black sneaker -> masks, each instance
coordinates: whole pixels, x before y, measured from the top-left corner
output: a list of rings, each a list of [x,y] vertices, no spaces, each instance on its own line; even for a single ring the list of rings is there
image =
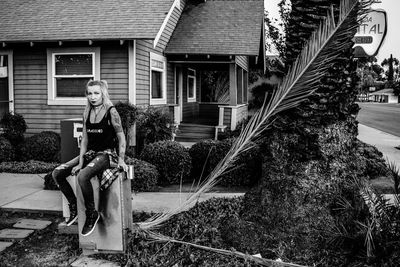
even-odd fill
[[[91,234],[95,228],[96,225],[100,217],[99,213],[95,210],[93,211],[86,211],[86,220],[82,230],[82,236],[87,236]]]
[[[75,203],[71,204],[69,204],[69,213],[70,215],[68,221],[66,223],[67,226],[69,226],[73,224],[77,219],[78,218],[77,209],[77,204]]]

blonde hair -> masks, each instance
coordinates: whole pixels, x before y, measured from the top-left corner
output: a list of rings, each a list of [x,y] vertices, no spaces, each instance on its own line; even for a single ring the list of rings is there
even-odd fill
[[[86,85],[85,94],[87,97],[87,93],[88,87],[98,85],[100,89],[102,96],[102,101],[103,105],[105,105],[107,111],[109,107],[113,106],[112,101],[111,103],[110,97],[108,91],[108,84],[106,80],[89,80],[87,84]],[[84,115],[84,121],[86,121],[88,115],[92,106],[92,105],[87,98],[86,108],[85,106]]]

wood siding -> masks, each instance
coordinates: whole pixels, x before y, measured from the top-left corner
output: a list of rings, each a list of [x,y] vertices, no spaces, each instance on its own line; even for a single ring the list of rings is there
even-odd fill
[[[232,109],[230,108],[225,107],[224,110],[223,125],[229,126],[227,127],[230,128],[232,113]]]
[[[247,71],[248,71],[249,60],[247,59],[250,57],[246,56],[236,56],[235,59],[236,64],[240,66],[243,69]]]
[[[29,135],[40,132],[44,130],[49,130],[59,132],[60,128],[60,120],[81,117],[85,106],[47,105],[47,98],[48,94],[47,83],[47,58],[45,46],[39,47],[25,48],[16,47],[14,50],[14,82],[15,112],[23,115],[28,126],[27,133]],[[109,85],[111,99],[114,103],[118,101],[126,101],[128,98],[128,54],[126,45],[112,44],[107,44],[101,47],[101,79],[107,80]]]
[[[136,104],[140,106],[146,106],[150,104],[150,52],[157,53],[155,54],[163,55],[163,50],[158,46],[154,49],[152,40],[138,40],[136,43]],[[166,66],[167,84],[167,104],[171,104],[175,103],[174,86],[175,86],[174,77],[174,65],[167,62]]]
[[[236,126],[237,124],[238,123],[244,119],[246,119],[248,115],[248,106],[246,105],[241,105],[243,106],[239,106],[237,109]]]

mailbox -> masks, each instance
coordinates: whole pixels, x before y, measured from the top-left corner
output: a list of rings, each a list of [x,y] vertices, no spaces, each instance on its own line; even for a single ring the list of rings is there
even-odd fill
[[[63,163],[67,162],[75,157],[79,155],[80,146],[80,142],[82,138],[83,122],[82,118],[76,118],[70,119],[62,120],[60,125],[61,131],[61,162]]]

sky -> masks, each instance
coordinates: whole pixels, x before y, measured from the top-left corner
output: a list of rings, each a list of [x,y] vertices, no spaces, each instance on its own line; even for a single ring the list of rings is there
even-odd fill
[[[381,3],[375,4],[371,8],[378,9],[384,9],[387,14],[387,32],[386,37],[377,55],[378,63],[381,63],[385,58],[389,58],[391,54],[398,59],[400,59],[400,0],[381,0]],[[264,0],[264,4],[266,9],[272,17],[279,18],[278,8],[277,5],[280,0]]]

